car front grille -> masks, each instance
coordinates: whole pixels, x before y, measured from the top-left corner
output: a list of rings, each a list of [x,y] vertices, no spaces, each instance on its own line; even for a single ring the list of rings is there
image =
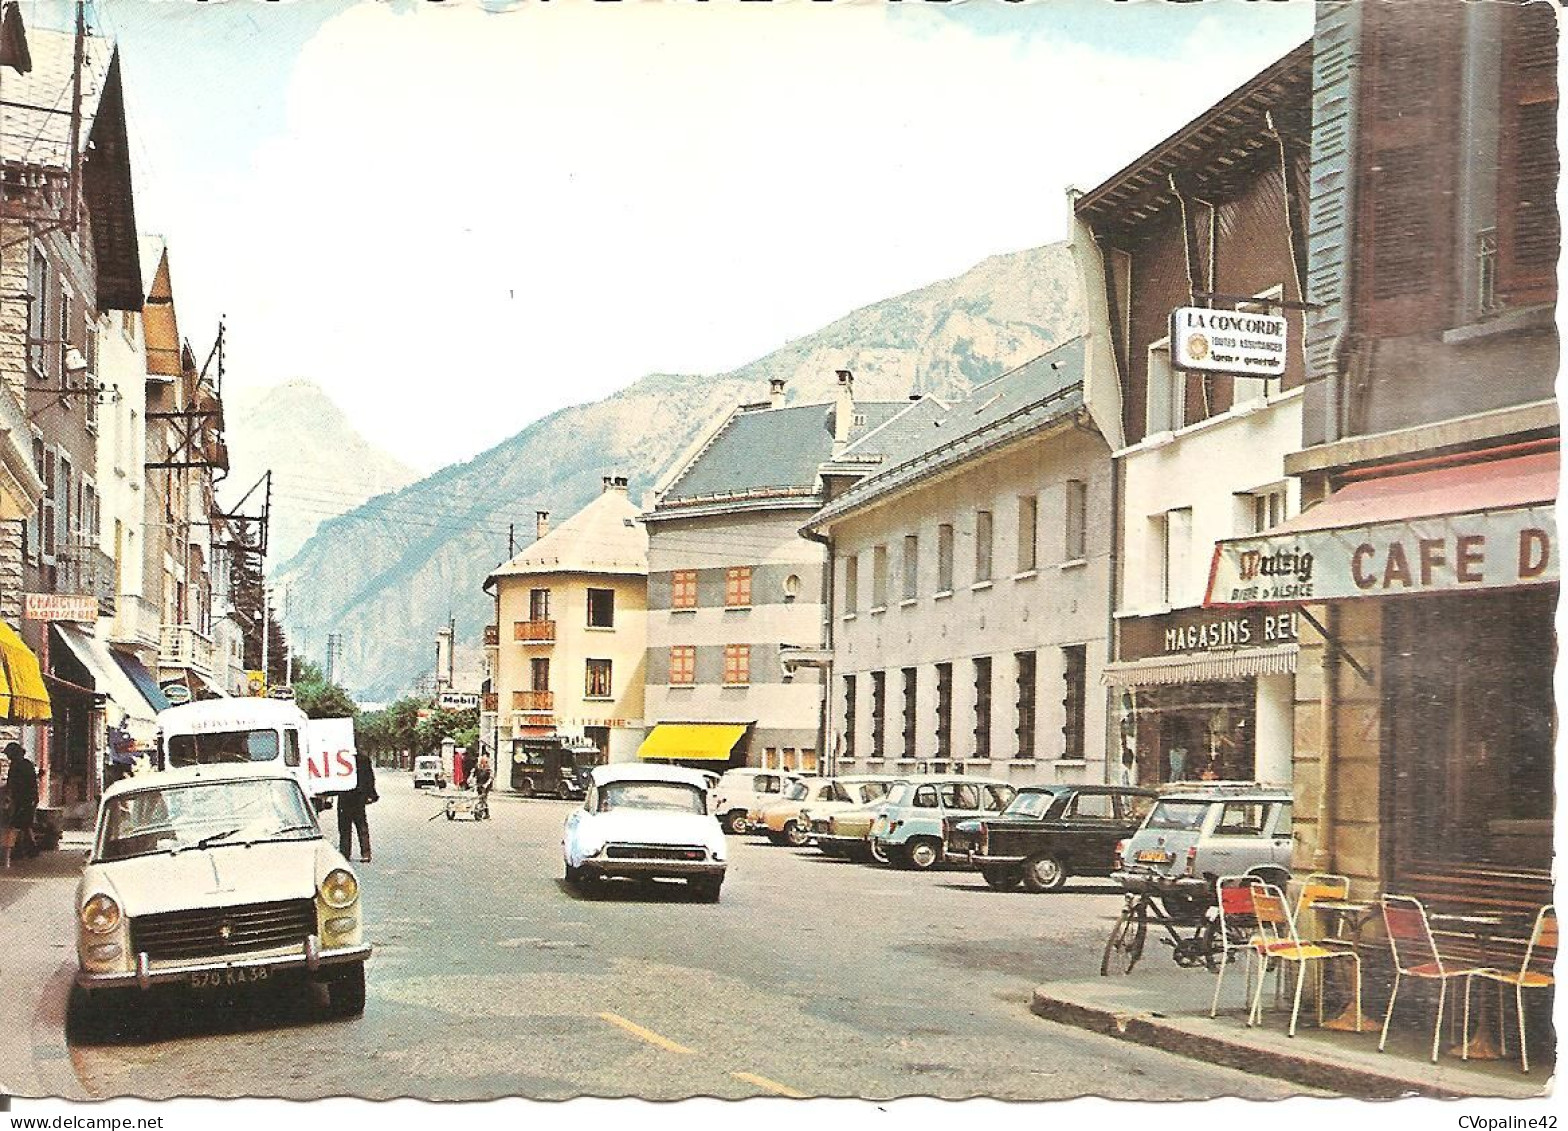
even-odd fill
[[[169,960],[230,955],[302,944],[316,929],[316,907],[310,898],[230,907],[186,910],[136,917],[130,921],[132,952],[145,952],[150,960]]]
[[[611,844],[606,847],[605,854],[606,858],[615,859],[667,860],[676,861],[704,861],[707,857],[706,850],[699,846],[679,846],[624,844]]]

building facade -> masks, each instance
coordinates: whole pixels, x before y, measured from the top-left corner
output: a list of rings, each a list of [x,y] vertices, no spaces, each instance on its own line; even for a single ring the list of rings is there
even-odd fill
[[[1378,5],[1320,4],[1315,35],[1309,274],[1311,284],[1303,449],[1285,464],[1301,485],[1303,512],[1259,537],[1219,543],[1208,600],[1218,610],[1283,600],[1303,613],[1295,728],[1297,869],[1347,873],[1360,890],[1404,892],[1443,905],[1526,915],[1551,898],[1555,717],[1552,689],[1559,568],[1555,519],[1559,422],[1553,395],[1559,347],[1554,321],[1560,228],[1556,210],[1556,31],[1551,10],[1535,5],[1430,4],[1417,13]]]
[[[1114,660],[1104,675],[1112,690],[1114,777],[1128,784],[1153,785],[1180,780],[1256,780],[1288,784],[1293,746],[1298,615],[1288,610],[1204,611],[1211,546],[1218,540],[1265,530],[1299,511],[1299,485],[1285,473],[1285,457],[1300,448],[1305,361],[1302,330],[1305,200],[1310,111],[1311,44],[1295,50],[1074,203],[1081,244],[1098,248],[1103,301],[1090,304],[1106,324],[1121,382],[1125,445],[1114,454],[1119,514]],[[1170,335],[1173,312],[1260,312],[1285,318],[1279,377],[1266,378],[1182,368]]]
[[[495,595],[498,620],[485,637],[491,672],[482,712],[483,730],[497,755],[497,787],[517,789],[510,768],[523,765],[527,739],[561,739],[571,744],[591,743],[607,761],[632,761],[644,736],[644,667],[647,651],[647,601],[648,537],[622,477],[605,477],[599,498],[552,530],[541,513],[535,543],[488,576],[484,587]]]

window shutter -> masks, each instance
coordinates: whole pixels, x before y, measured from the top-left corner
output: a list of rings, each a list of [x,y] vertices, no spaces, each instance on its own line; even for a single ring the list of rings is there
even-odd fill
[[[1504,22],[1503,82],[1498,214],[1499,290],[1504,301],[1513,306],[1552,301],[1555,297],[1554,275],[1559,253],[1561,227],[1555,201],[1560,162],[1556,141],[1558,98],[1556,88],[1557,35],[1552,11],[1544,4],[1503,7]]]

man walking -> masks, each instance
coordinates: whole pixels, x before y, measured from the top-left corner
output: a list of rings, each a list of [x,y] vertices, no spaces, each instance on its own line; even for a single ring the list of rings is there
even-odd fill
[[[371,845],[366,807],[379,799],[375,784],[374,769],[368,756],[362,752],[356,752],[356,784],[353,789],[337,795],[337,814],[340,852],[347,859],[352,859],[352,836],[357,831],[361,854],[361,862],[371,862]]]
[[[6,813],[4,835],[4,867],[10,868],[13,855],[24,857],[36,855],[32,832],[38,804],[38,788],[36,771],[20,744],[13,741],[5,745],[3,752],[9,763],[5,785],[4,796]]]

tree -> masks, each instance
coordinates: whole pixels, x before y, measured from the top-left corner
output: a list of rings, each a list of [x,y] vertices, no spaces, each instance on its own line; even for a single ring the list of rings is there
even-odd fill
[[[359,711],[357,706],[342,687],[327,681],[319,666],[308,660],[301,659],[297,661],[293,686],[296,704],[311,718],[337,718],[358,716]]]
[[[237,549],[231,558],[232,596],[235,616],[243,626],[243,665],[248,670],[261,670],[262,664],[264,620],[267,637],[267,680],[270,685],[281,685],[288,681],[289,648],[285,634],[277,619],[277,610],[269,606],[265,592],[266,581],[262,568],[262,555],[254,549]]]

